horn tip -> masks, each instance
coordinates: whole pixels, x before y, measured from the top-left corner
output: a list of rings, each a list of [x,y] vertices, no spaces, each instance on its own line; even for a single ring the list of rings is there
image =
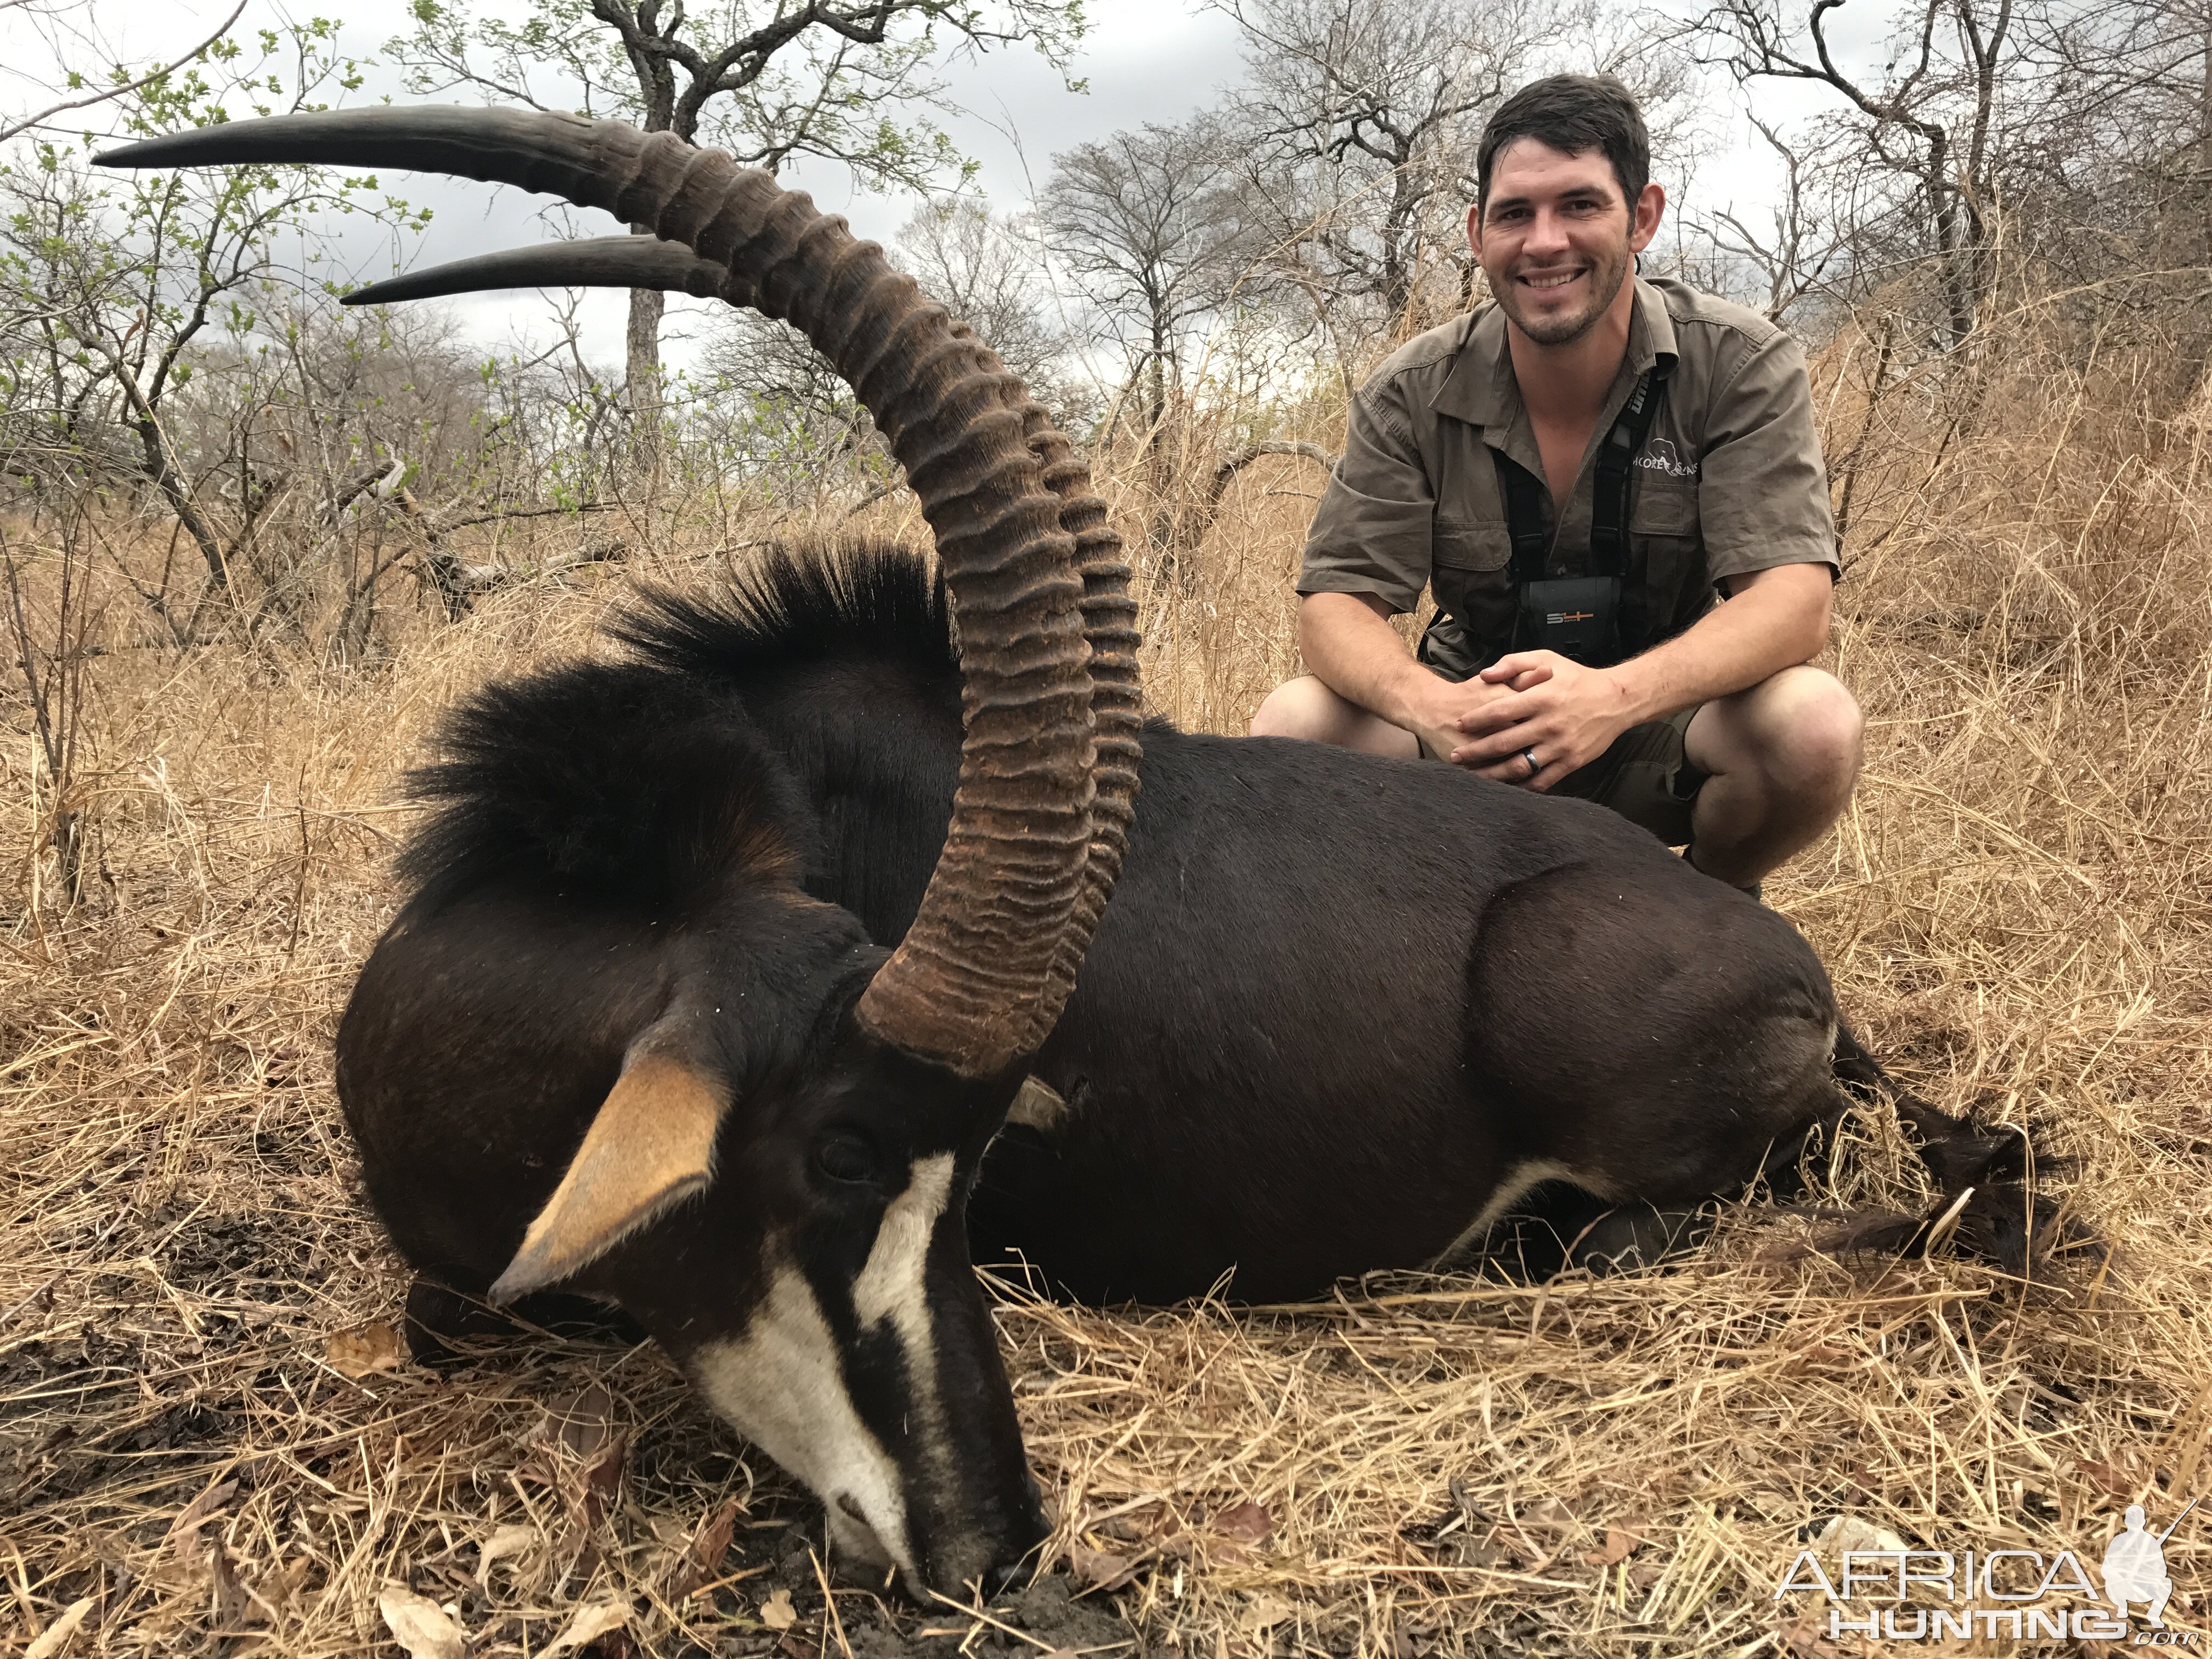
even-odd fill
[[[552,1265],[542,1259],[542,1253],[526,1251],[490,1285],[485,1299],[495,1307],[508,1307],[523,1296],[544,1287],[563,1276],[560,1272],[549,1270]]]
[[[420,292],[423,273],[408,273],[369,283],[341,296],[340,304],[345,307],[375,306],[404,301],[413,299],[436,296]]]

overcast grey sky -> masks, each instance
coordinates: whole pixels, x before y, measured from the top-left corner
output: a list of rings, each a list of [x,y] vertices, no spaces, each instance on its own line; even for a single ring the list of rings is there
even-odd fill
[[[944,121],[960,149],[981,165],[974,185],[1000,208],[1020,204],[1048,170],[1052,152],[1146,121],[1176,122],[1204,106],[1242,72],[1236,28],[1224,15],[1182,0],[1105,0],[1090,9],[1091,29],[1069,73],[1089,82],[1086,93],[1070,93],[1060,73],[1025,46],[954,59],[943,70],[953,100],[969,112]],[[344,255],[362,278],[388,273],[395,255],[421,264],[545,239],[555,233],[538,216],[544,199],[462,181],[390,175],[382,182],[434,210],[431,230],[402,248],[362,228],[349,234]],[[175,0],[155,7],[140,0],[95,0],[94,22],[111,46],[137,64],[188,48],[224,17],[236,0]],[[887,240],[916,206],[911,194],[860,191],[844,169],[816,161],[786,167],[785,181],[813,192],[823,207],[848,215],[859,234]],[[450,302],[471,339],[489,350],[542,331],[546,303],[536,295],[508,294]],[[315,10],[342,18],[344,50],[359,57],[385,58],[385,42],[412,27],[404,0],[331,0]],[[597,360],[620,359],[623,301],[618,294],[596,294],[586,300],[586,348]],[[387,92],[404,100],[395,70],[380,64],[354,102]],[[37,100],[26,76],[5,87],[0,109],[31,107]],[[577,229],[598,235],[615,228],[603,215],[578,215]],[[283,14],[270,0],[251,0],[246,25]],[[26,64],[30,55],[1,33],[13,63]],[[686,356],[681,341],[672,341],[672,359]]]
[[[951,98],[969,112],[945,121],[956,144],[981,164],[975,184],[1000,208],[1019,205],[1042,180],[1054,152],[1146,121],[1176,122],[1210,103],[1243,73],[1237,33],[1227,18],[1195,0],[1093,0],[1090,30],[1069,72],[1088,82],[1085,94],[1067,91],[1061,75],[1026,48],[1006,49],[951,62],[944,71]],[[384,182],[435,210],[431,230],[403,247],[363,227],[349,230],[343,255],[362,279],[388,273],[396,258],[424,264],[554,235],[538,215],[544,199],[444,178],[393,176]],[[139,64],[189,47],[224,17],[236,0],[93,0],[92,25],[106,49]],[[1774,189],[1767,158],[1747,143],[1748,127],[1717,86],[1710,152],[1696,181],[1699,196],[1758,213]],[[846,214],[860,234],[887,240],[915,207],[913,197],[859,191],[842,168],[811,162],[786,169],[786,180],[813,191],[823,206]],[[486,350],[501,350],[546,335],[547,301],[534,295],[508,294],[450,302],[471,340]],[[343,21],[345,50],[364,58],[383,58],[386,41],[411,27],[405,0],[328,0]],[[39,52],[19,25],[0,12],[0,112],[35,106]],[[614,362],[621,351],[623,297],[609,292],[586,301],[586,346],[595,360]],[[1895,0],[1840,13],[1844,45],[1863,50],[1880,37]],[[1761,102],[1768,116],[1788,120],[1802,112],[1804,94],[1781,88]],[[388,93],[404,100],[395,70],[380,63],[354,102]],[[245,26],[264,25],[287,12],[273,0],[250,0]],[[602,215],[578,215],[577,229],[596,235],[613,228]],[[669,354],[678,363],[690,355],[677,337]],[[94,62],[93,46],[79,46],[79,62]]]

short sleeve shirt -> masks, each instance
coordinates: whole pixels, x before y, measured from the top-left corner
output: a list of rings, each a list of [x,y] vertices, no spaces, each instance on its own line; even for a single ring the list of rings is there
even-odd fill
[[[1794,339],[1756,313],[1668,280],[1638,279],[1627,349],[1564,509],[1543,492],[1553,539],[1548,575],[1586,574],[1597,449],[1640,377],[1663,359],[1671,362],[1664,399],[1635,463],[1620,617],[1624,645],[1633,653],[1686,629],[1711,605],[1721,580],[1782,564],[1820,563],[1837,571],[1835,534],[1802,351]],[[1510,363],[1504,316],[1493,302],[1418,337],[1388,359],[1352,398],[1345,454],[1334,470],[1308,537],[1298,592],[1375,594],[1397,613],[1413,610],[1425,585],[1460,623],[1480,663],[1511,650],[1516,615],[1507,516],[1492,452],[1501,452],[1543,483],[1545,469]]]

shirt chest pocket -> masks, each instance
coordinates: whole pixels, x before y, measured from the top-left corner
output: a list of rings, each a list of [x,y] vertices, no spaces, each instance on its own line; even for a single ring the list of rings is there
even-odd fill
[[[1631,536],[1697,538],[1700,526],[1697,484],[1692,481],[1679,482],[1647,471],[1634,492],[1630,515]]]
[[[1511,542],[1505,522],[1439,515],[1434,520],[1432,583],[1437,606],[1459,619],[1473,639],[1489,642],[1491,653],[1504,648],[1511,635],[1515,608],[1510,571]]]
[[[1433,520],[1434,563],[1438,569],[1472,574],[1503,570],[1510,562],[1510,537],[1504,522],[1450,517],[1439,514]]]
[[[1631,580],[1625,595],[1624,635],[1638,649],[1674,631],[1703,605],[1701,532],[1697,482],[1678,481],[1649,471],[1640,478],[1632,501],[1629,526]]]

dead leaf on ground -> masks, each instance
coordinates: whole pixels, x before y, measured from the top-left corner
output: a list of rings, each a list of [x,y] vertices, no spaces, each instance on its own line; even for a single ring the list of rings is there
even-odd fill
[[[583,1473],[586,1487],[610,1506],[618,1492],[626,1469],[628,1446],[627,1436],[617,1436],[599,1455],[586,1465]]]
[[[233,1479],[210,1485],[191,1501],[173,1522],[163,1541],[173,1546],[179,1559],[188,1559],[191,1542],[198,1528],[216,1514],[238,1490],[238,1482]]]
[[[771,1594],[761,1606],[758,1615],[762,1623],[769,1629],[779,1632],[790,1630],[797,1621],[797,1614],[793,1606],[789,1589],[779,1589]]]
[[[236,1569],[219,1534],[211,1534],[208,1540],[214,1591],[214,1613],[220,1626],[234,1626],[241,1621],[252,1604],[239,1579]]]
[[[395,1642],[413,1659],[464,1659],[467,1644],[463,1632],[450,1616],[435,1603],[394,1582],[385,1586],[378,1598],[379,1610]]]
[[[396,1371],[403,1362],[404,1352],[398,1334],[390,1323],[375,1322],[334,1334],[326,1340],[325,1356],[331,1367],[347,1378],[358,1379],[379,1373]]]
[[[94,1608],[94,1601],[88,1597],[75,1601],[42,1633],[32,1641],[23,1655],[23,1659],[54,1659],[67,1648]]]
[[[1558,1498],[1547,1496],[1526,1509],[1519,1517],[1521,1525],[1560,1530],[1568,1528],[1577,1524],[1574,1516]]]
[[[628,1437],[615,1427],[616,1399],[605,1386],[594,1382],[547,1406],[548,1422],[540,1439],[553,1484],[563,1497],[568,1519],[556,1557],[565,1570],[588,1576],[599,1561],[599,1546],[592,1537],[600,1522],[617,1507],[627,1466]]]
[[[615,1398],[604,1385],[594,1382],[550,1404],[547,1408],[553,1439],[574,1462],[592,1464],[614,1437]]]
[[[1460,1532],[1468,1524],[1467,1516],[1459,1509],[1451,1509],[1430,1519],[1405,1522],[1398,1529],[1398,1535],[1409,1541],[1427,1544],[1437,1544]]]
[[[1830,1561],[1838,1561],[1848,1553],[1902,1553],[1908,1547],[1896,1533],[1874,1525],[1857,1516],[1839,1515],[1830,1521],[1818,1534],[1814,1543]]]
[[[2075,1466],[2111,1497],[2130,1498],[2134,1495],[2136,1483],[2120,1469],[2109,1463],[2087,1459],[2076,1458]]]
[[[1618,1565],[1648,1540],[1644,1532],[1632,1527],[1610,1527],[1606,1529],[1604,1546],[1599,1550],[1585,1553],[1582,1558],[1585,1563],[1607,1567]]]
[[[1133,1567],[1127,1559],[1114,1552],[1097,1550],[1078,1543],[1071,1545],[1069,1552],[1070,1570],[1079,1594],[1093,1591],[1108,1591],[1125,1586],[1133,1577]]]
[[[592,1604],[579,1608],[562,1632],[544,1648],[539,1650],[542,1659],[550,1659],[552,1655],[579,1650],[628,1624],[634,1615],[634,1605],[624,1599]]]
[[[730,1499],[702,1521],[690,1546],[672,1587],[673,1595],[682,1597],[719,1577],[731,1543],[740,1509],[738,1500]]]
[[[597,1548],[590,1541],[591,1534],[617,1506],[627,1465],[628,1437],[617,1434],[580,1472],[580,1479],[565,1486],[572,1510],[579,1524],[578,1538],[587,1550]]]
[[[1437,1541],[1437,1547],[1446,1559],[1457,1565],[1493,1568],[1516,1559],[1511,1553],[1495,1543],[1490,1535],[1478,1536],[1471,1533],[1462,1532],[1450,1534]]]
[[[292,1607],[316,1563],[305,1554],[293,1558],[288,1564],[266,1570],[255,1579],[251,1592],[258,1617],[266,1620],[282,1614]]]
[[[480,1546],[477,1579],[480,1586],[489,1589],[489,1574],[492,1566],[501,1559],[522,1553],[540,1542],[542,1535],[535,1526],[512,1524],[497,1528]]]
[[[1270,1512],[1258,1502],[1247,1501],[1217,1513],[1211,1521],[1212,1529],[1237,1542],[1255,1547],[1265,1540],[1272,1532],[1273,1522]]]

